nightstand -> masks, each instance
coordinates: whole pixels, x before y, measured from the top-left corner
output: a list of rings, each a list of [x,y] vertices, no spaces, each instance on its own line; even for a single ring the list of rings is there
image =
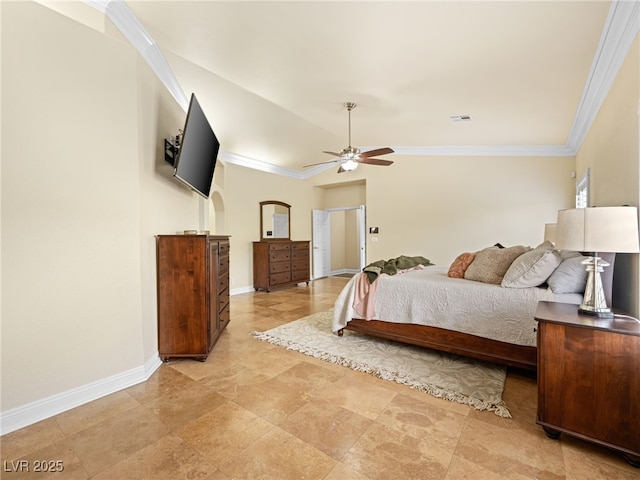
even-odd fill
[[[578,305],[542,301],[538,303],[535,318],[538,322],[538,404],[536,421],[550,438],[557,439],[562,432],[619,451],[632,466],[640,467],[640,322],[629,318],[603,319],[578,313]]]

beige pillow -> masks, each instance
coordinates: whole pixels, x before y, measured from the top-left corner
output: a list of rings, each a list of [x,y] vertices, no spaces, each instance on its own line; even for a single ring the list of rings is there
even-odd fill
[[[521,288],[536,287],[546,282],[549,277],[560,264],[561,260],[560,255],[551,248],[546,248],[541,245],[535,249],[525,253],[516,258],[506,272],[501,283],[502,287],[513,288]]]
[[[464,274],[468,267],[473,261],[475,257],[475,253],[466,252],[459,255],[454,261],[451,265],[448,271],[448,276],[452,278],[464,278]]]
[[[508,269],[515,259],[521,255],[531,250],[531,247],[523,246],[516,246],[505,248],[489,247],[477,252],[475,258],[466,271],[464,275],[465,279],[500,285],[503,278]]]

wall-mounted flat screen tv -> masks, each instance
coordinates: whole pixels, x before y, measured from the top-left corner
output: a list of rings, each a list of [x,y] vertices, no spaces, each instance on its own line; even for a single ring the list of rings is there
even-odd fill
[[[174,177],[205,198],[209,198],[216,163],[220,144],[209,123],[195,95],[192,93],[183,132],[183,136],[174,167]]]

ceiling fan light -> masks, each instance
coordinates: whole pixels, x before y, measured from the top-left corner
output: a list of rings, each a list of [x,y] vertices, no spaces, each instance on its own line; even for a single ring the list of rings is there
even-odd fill
[[[347,171],[351,171],[355,170],[358,166],[358,162],[350,159],[341,165],[341,166],[343,170]]]

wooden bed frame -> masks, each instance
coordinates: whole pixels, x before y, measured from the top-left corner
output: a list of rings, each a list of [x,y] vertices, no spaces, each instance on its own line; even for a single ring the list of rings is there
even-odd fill
[[[345,329],[364,334],[428,348],[455,354],[529,370],[536,370],[537,348],[532,346],[522,346],[484,338],[478,336],[440,328],[414,324],[395,323],[376,320],[351,319]],[[342,336],[342,330],[337,333]]]
[[[337,332],[342,335],[344,329],[364,334],[428,348],[527,370],[537,370],[537,348],[533,346],[525,346],[507,343],[460,332],[430,326],[389,322],[378,320],[368,320],[354,318],[350,320],[345,328]],[[611,306],[611,297],[615,254],[607,254],[603,253],[598,255],[611,265],[601,275],[607,305]]]

